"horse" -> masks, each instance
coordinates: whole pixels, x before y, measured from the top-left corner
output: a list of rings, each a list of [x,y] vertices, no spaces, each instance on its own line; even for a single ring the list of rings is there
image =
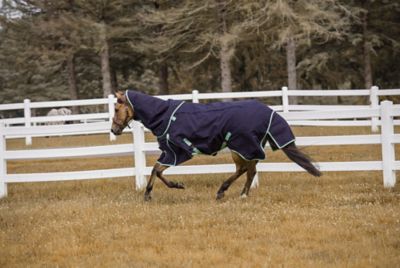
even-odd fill
[[[151,194],[156,177],[160,179],[168,188],[185,189],[184,183],[171,181],[164,177],[163,173],[167,168],[178,165],[190,159],[196,154],[216,155],[218,151],[226,147],[230,149],[233,161],[236,167],[236,172],[221,184],[216,196],[217,201],[222,199],[226,190],[242,175],[246,172],[247,178],[245,184],[241,192],[240,196],[244,198],[248,196],[252,182],[256,173],[256,166],[259,161],[265,159],[264,147],[268,141],[273,150],[282,149],[288,158],[300,166],[312,175],[318,177],[322,175],[318,168],[313,164],[311,158],[297,147],[295,143],[295,138],[291,129],[286,120],[268,106],[256,100],[249,100],[225,102],[218,102],[206,104],[192,103],[170,99],[165,100],[133,90],[115,92],[117,100],[115,107],[115,113],[112,121],[111,132],[116,135],[121,135],[124,129],[129,125],[132,120],[141,121],[157,138],[162,153],[153,168],[145,190],[144,200],[149,202],[152,198]]]
[[[71,115],[72,113],[72,111],[70,109],[66,108],[63,107],[63,108],[56,109],[54,108],[50,110],[47,114],[47,116],[58,116]],[[67,121],[50,121],[45,124],[47,125],[56,125],[69,124],[69,122]]]

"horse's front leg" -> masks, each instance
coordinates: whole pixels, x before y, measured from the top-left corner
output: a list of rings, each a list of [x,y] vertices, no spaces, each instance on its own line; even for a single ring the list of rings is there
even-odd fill
[[[170,188],[185,189],[185,187],[183,183],[181,182],[170,181],[163,176],[162,172],[158,172],[160,173],[157,173],[157,177],[168,187]]]
[[[170,188],[174,188],[183,189],[185,188],[182,182],[175,182],[167,180],[163,175],[162,172],[168,168],[168,166],[165,166],[158,163],[156,163],[152,170],[150,178],[146,187],[146,191],[144,197],[145,201],[150,201],[151,199],[151,194],[153,187],[154,182],[156,177],[158,177],[164,184]]]
[[[150,201],[151,199],[151,194],[155,180],[158,174],[162,174],[163,171],[168,168],[168,166],[164,166],[159,164],[160,163],[156,163],[153,168],[149,179],[147,184],[146,189],[144,196],[144,200],[146,201]]]

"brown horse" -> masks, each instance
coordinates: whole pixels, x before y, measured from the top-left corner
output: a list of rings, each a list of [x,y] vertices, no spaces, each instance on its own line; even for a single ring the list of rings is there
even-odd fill
[[[157,127],[161,124],[159,120],[154,124],[148,120],[149,115],[160,117],[160,111],[167,113],[171,110],[166,104],[172,102],[165,101],[149,96],[130,91],[116,93],[117,101],[111,132],[119,136],[132,120],[139,120],[157,136],[160,148],[163,152],[159,160],[154,166],[147,184],[144,199],[147,201],[151,200],[151,194],[154,182],[157,176],[169,188],[185,189],[183,183],[170,181],[163,176],[163,171],[170,166],[177,165],[191,158],[194,154],[200,150],[193,145],[188,139],[184,138],[186,144],[182,143],[181,145],[176,142],[172,142],[173,128],[169,125],[178,124],[179,120],[176,120],[177,115],[182,116],[189,114],[196,118],[190,121],[197,121],[196,116],[200,116],[200,112],[188,113],[184,108],[180,108],[183,103],[173,106],[174,110],[168,117],[168,126],[162,128],[164,133],[157,133]],[[241,192],[241,197],[246,197],[249,195],[250,187],[256,173],[256,165],[260,159],[246,157],[241,153],[240,147],[236,148],[235,145],[240,144],[233,139],[222,139],[220,143],[223,143],[221,149],[225,147],[231,148],[232,158],[236,166],[236,172],[227,179],[220,187],[216,195],[217,200],[224,197],[224,193],[230,186],[235,181],[243,174],[246,173],[247,177],[243,190]],[[266,134],[262,138],[257,149],[262,149],[261,155],[263,152],[263,148],[268,141],[273,149],[282,149],[289,158],[314,176],[321,176],[320,172],[312,163],[310,158],[296,147],[294,140],[289,140],[286,144],[280,145],[277,137],[270,129],[274,123],[271,116]],[[283,124],[283,129],[291,135],[291,131],[286,122],[279,115],[275,114],[276,121]],[[174,158],[174,162],[169,164],[166,160],[169,149]],[[245,130],[238,131],[236,140],[240,140],[241,136],[246,136]],[[207,105],[201,104],[189,104],[192,105],[198,105],[202,109],[209,109]],[[186,146],[191,150],[191,154],[187,155],[186,150],[181,149]],[[227,104],[220,104],[229,107],[225,111],[230,111],[233,109]],[[246,118],[257,115],[255,113],[249,113]],[[227,118],[235,124],[235,118]],[[193,126],[185,126],[185,129],[193,129]],[[163,110],[159,110],[158,106],[167,107]],[[242,143],[241,147],[246,147],[248,143]],[[241,108],[246,106],[241,102],[232,102],[242,104]],[[181,114],[177,113],[179,109],[184,110]],[[201,128],[193,132],[202,132]],[[142,100],[151,101],[144,104]],[[145,114],[143,110],[151,110]],[[210,141],[213,137],[205,137]],[[254,102],[249,104],[256,106]],[[244,111],[240,111],[239,117]],[[167,133],[168,128],[172,130]],[[185,155],[182,158],[179,154]],[[279,128],[278,124],[275,128]]]

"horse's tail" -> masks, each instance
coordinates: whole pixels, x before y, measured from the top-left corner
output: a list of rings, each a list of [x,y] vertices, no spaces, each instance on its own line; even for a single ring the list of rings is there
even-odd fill
[[[318,169],[312,162],[312,159],[307,155],[297,148],[294,142],[290,144],[282,148],[282,149],[289,159],[296,163],[303,168],[309,173],[314,176],[320,177],[322,174]]]

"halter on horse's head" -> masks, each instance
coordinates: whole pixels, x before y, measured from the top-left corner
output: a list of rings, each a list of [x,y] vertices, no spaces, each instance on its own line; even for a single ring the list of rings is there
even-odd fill
[[[120,135],[125,128],[129,125],[130,121],[132,121],[134,117],[134,111],[133,109],[128,102],[124,93],[122,92],[116,92],[115,94],[117,98],[117,102],[115,106],[115,113],[113,119],[111,130],[112,133],[116,135]]]

